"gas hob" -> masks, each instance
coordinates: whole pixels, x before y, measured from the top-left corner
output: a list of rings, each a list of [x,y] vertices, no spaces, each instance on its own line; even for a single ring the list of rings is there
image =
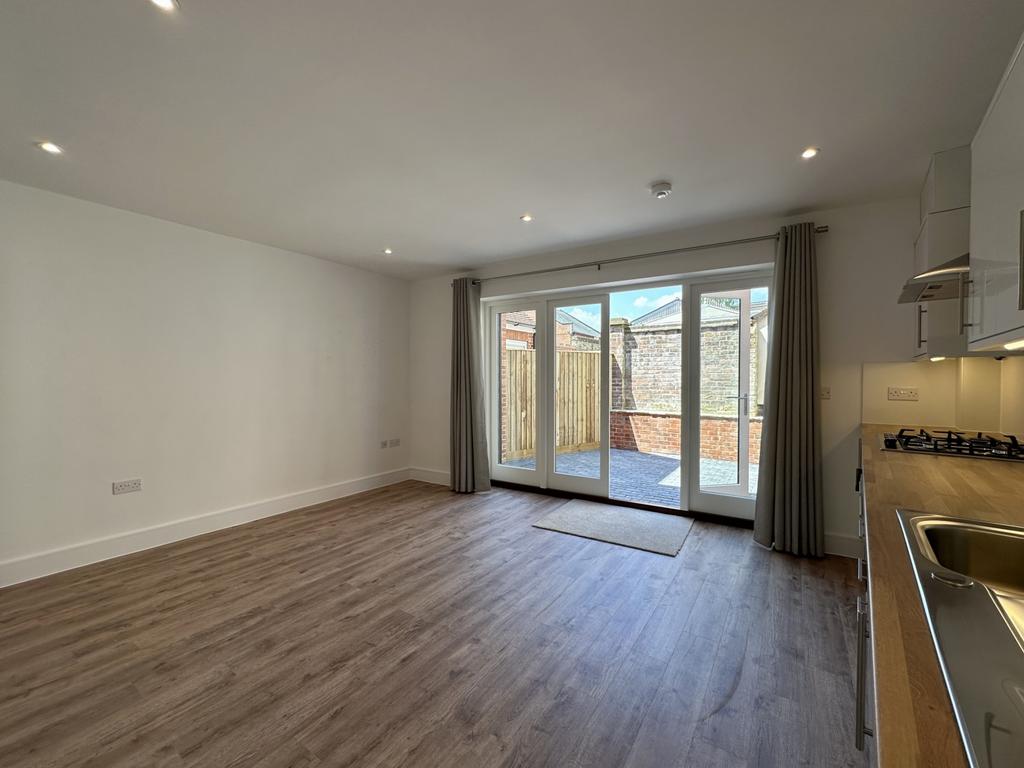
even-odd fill
[[[983,433],[967,433],[955,430],[929,430],[913,428],[901,428],[897,433],[885,432],[883,438],[883,448],[889,450],[977,458],[1024,462],[1024,448],[1014,435],[995,435]]]

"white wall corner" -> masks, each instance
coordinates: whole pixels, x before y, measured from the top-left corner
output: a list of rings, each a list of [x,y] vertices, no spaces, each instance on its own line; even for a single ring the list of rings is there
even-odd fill
[[[203,514],[141,529],[134,530],[0,562],[0,588],[197,536],[390,485],[410,479],[411,470],[402,468]]]

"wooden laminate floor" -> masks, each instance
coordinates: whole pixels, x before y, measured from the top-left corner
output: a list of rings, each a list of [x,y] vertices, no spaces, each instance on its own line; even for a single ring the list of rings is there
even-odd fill
[[[283,515],[0,591],[0,765],[5,766],[412,766],[845,766],[866,764],[852,746],[855,577],[849,560],[806,561],[767,552],[752,543],[750,531],[697,521],[676,559],[530,527],[565,500],[510,490],[459,497],[440,487],[411,481],[307,510]]]

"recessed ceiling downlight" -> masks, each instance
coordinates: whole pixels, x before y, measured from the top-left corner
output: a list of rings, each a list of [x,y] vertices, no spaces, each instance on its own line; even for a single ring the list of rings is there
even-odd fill
[[[524,214],[520,216],[520,220],[527,223],[533,221],[533,217],[532,214],[528,213],[524,213]]]
[[[390,248],[384,248],[382,252],[383,252],[384,255],[391,255],[394,251]]]
[[[667,199],[672,193],[672,186],[670,182],[665,181],[654,182],[650,187],[650,192],[652,196],[659,200]]]
[[[41,141],[36,143],[36,146],[40,149],[52,155],[60,155],[64,153],[63,148],[55,143],[47,140],[48,141]]]
[[[817,156],[820,152],[820,148],[813,146],[809,146],[802,151],[801,156],[804,159],[811,159]]]
[[[176,10],[179,8],[179,4],[177,0],[150,0],[151,3],[160,9],[166,12],[171,12]]]

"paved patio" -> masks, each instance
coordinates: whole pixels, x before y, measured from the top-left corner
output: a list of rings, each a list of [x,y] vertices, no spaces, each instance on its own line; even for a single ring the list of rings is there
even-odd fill
[[[680,462],[678,457],[612,448],[610,452],[610,498],[626,500],[674,508],[680,508]],[[556,458],[556,470],[560,473],[589,477],[599,477],[600,452],[595,450],[581,452],[558,454]],[[736,462],[701,458],[700,481],[702,487],[734,483],[737,476]],[[756,493],[758,466],[750,465],[750,493]],[[528,458],[507,462],[511,466],[534,467],[534,459]]]

